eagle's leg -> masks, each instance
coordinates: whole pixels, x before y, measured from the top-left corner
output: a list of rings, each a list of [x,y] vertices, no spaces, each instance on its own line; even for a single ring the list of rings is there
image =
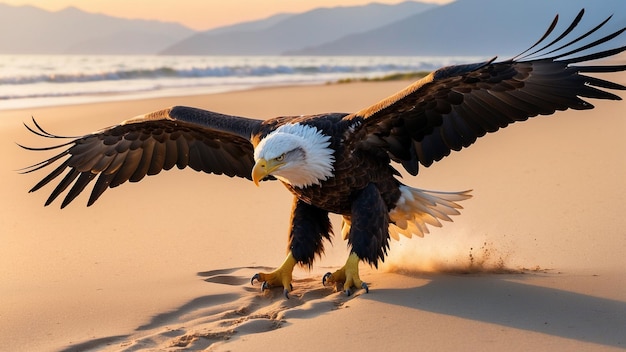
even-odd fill
[[[363,288],[368,294],[369,290],[367,284],[360,279],[358,267],[360,260],[357,254],[351,253],[343,267],[331,274],[330,272],[325,274],[322,281],[324,286],[339,283],[343,283],[344,291],[348,296],[352,294],[351,287]]]
[[[352,248],[351,253],[344,267],[331,274],[327,273],[323,278],[323,284],[339,283],[343,282],[344,291],[348,295],[352,294],[351,287],[362,288],[369,292],[368,286],[360,280],[358,269],[359,261],[363,260],[376,267],[379,260],[383,260],[389,245],[389,236],[388,232],[389,218],[387,207],[378,189],[375,184],[371,183],[356,195],[352,204],[351,214],[344,226],[350,226],[347,232],[348,242]]]
[[[328,212],[308,204],[295,198],[292,213],[288,247],[289,251],[284,263],[277,269],[270,273],[259,273],[254,275],[251,281],[257,280],[263,282],[262,289],[268,288],[271,286],[283,286],[285,297],[289,298],[289,293],[292,289],[291,281],[293,268],[297,264],[311,266],[315,257],[323,252],[323,239],[329,239],[332,232],[331,224],[328,216]]]
[[[286,298],[289,298],[289,293],[292,289],[292,273],[296,263],[296,260],[291,252],[289,252],[285,260],[281,266],[275,270],[269,273],[258,273],[253,276],[251,280],[251,284],[254,284],[254,279],[262,283],[262,291],[272,286],[277,287],[282,286],[284,290],[284,294]]]

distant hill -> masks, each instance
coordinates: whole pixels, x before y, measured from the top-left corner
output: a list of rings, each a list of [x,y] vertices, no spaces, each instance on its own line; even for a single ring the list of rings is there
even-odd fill
[[[207,34],[212,35],[216,35],[231,32],[248,32],[264,30],[279,23],[280,22],[295,15],[291,13],[279,13],[281,14],[276,14],[264,19],[248,21],[219,27],[196,34],[204,35]]]
[[[52,12],[29,6],[11,6],[0,3],[0,53],[5,54],[154,54],[164,49],[174,43],[192,35],[195,31],[179,24],[154,21],[122,19],[99,14],[88,13],[75,8],[69,8],[56,12]]]
[[[411,16],[383,27],[349,35],[331,42],[304,49],[286,52],[291,55],[434,55],[441,56],[462,55],[466,56],[513,55],[533,44],[545,31],[556,14],[560,14],[560,28],[565,29],[581,8],[586,8],[586,13],[580,27],[589,30],[613,13],[616,15],[602,32],[608,35],[610,27],[615,31],[626,24],[626,8],[624,0],[605,0],[599,1],[575,0],[459,0],[458,1]],[[626,44],[626,35],[622,35],[619,43]]]
[[[160,54],[175,55],[279,55],[287,51],[292,51],[322,44],[339,39],[347,35],[366,31],[392,23],[418,13],[437,7],[437,5],[409,1],[394,5],[389,5],[374,3],[362,6],[323,8],[316,9],[300,14],[273,16],[265,20],[244,23],[237,25],[196,34],[164,50]]]

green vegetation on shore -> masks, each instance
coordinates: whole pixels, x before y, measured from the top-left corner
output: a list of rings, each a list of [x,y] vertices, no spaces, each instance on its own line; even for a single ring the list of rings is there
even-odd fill
[[[414,80],[422,78],[431,72],[425,71],[416,71],[418,72],[413,72],[399,73],[391,74],[379,77],[367,78],[347,78],[338,80],[333,82],[329,82],[329,84],[335,83],[340,84],[359,82],[382,82],[387,81],[410,80]]]

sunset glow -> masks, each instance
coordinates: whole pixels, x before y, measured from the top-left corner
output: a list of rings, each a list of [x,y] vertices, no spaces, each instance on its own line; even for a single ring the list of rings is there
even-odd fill
[[[117,17],[133,19],[146,19],[180,23],[195,30],[204,30],[250,20],[261,19],[279,13],[297,13],[321,7],[349,6],[362,5],[374,2],[373,0],[322,0],[311,2],[288,0],[269,0],[265,1],[247,0],[218,1],[212,0],[113,0],[92,0],[88,1],[70,0],[5,0],[0,3],[12,5],[29,5],[52,11],[57,11],[69,7],[75,7],[88,12],[100,13]],[[422,2],[445,4],[454,0],[425,0]],[[378,0],[377,3],[395,4],[406,0]]]

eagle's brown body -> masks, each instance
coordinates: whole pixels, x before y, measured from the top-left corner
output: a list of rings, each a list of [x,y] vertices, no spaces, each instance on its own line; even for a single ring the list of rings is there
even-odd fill
[[[300,200],[329,212],[346,216],[350,216],[352,212],[352,201],[358,192],[363,189],[370,183],[376,184],[387,207],[392,209],[400,195],[398,188],[399,182],[395,177],[397,173],[390,164],[389,157],[378,149],[369,150],[353,149],[346,141],[344,137],[345,133],[353,125],[360,123],[353,120],[349,121],[340,121],[346,114],[327,114],[324,119],[324,126],[316,122],[318,118],[306,119],[295,119],[301,123],[313,125],[324,133],[331,136],[331,148],[335,150],[334,176],[316,185],[303,188],[296,187],[286,184],[287,188]]]

